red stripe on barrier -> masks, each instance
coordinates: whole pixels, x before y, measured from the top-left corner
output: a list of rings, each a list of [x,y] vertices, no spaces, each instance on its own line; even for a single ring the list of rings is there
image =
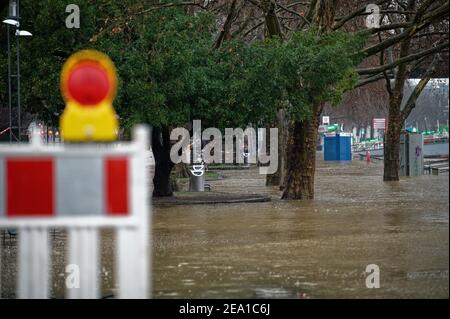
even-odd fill
[[[28,216],[28,217],[51,216],[54,212],[54,204],[53,195],[54,189],[53,166],[53,159],[41,158],[14,159],[10,158],[6,160],[6,191],[7,195],[6,202],[6,215],[9,216],[23,217]]]
[[[105,171],[106,181],[106,211],[108,215],[129,215],[128,198],[128,162],[127,158],[106,158],[105,163],[106,167]]]

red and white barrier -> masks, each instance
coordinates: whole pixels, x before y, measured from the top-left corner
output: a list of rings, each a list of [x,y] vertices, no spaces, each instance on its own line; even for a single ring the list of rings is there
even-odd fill
[[[26,145],[12,144],[0,145],[0,228],[17,228],[19,239],[17,297],[22,298],[47,298],[49,291],[49,251],[48,232],[49,228],[60,227],[67,229],[69,238],[69,264],[78,265],[80,272],[80,288],[67,288],[67,298],[96,298],[100,296],[98,277],[99,261],[98,229],[104,227],[115,227],[117,235],[117,247],[116,262],[118,290],[118,298],[148,298],[150,291],[150,225],[151,219],[149,162],[152,158],[152,153],[148,151],[149,131],[144,127],[137,127],[134,132],[134,141],[130,143],[94,144],[75,144],[43,145],[38,132],[34,132],[31,143]]]
[[[125,216],[129,214],[128,182],[129,164],[126,157],[107,157],[100,155],[90,154],[79,158],[57,157],[46,157],[10,156],[0,159],[0,165],[4,173],[4,178],[0,182],[0,203],[4,203],[0,209],[0,216],[13,217],[37,217],[94,215],[99,216]]]

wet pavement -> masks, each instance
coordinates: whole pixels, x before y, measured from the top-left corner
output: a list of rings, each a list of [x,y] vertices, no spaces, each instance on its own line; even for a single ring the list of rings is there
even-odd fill
[[[347,163],[318,161],[316,184],[316,199],[311,201],[282,201],[278,199],[280,194],[275,188],[265,187],[265,179],[256,169],[220,172],[226,178],[209,183],[215,191],[244,194],[265,194],[272,197],[272,202],[204,205],[179,205],[154,208],[153,225],[154,248],[153,253],[153,296],[157,298],[420,298],[448,298],[449,240],[448,224],[449,202],[449,174],[403,178],[398,183],[382,183],[382,161],[370,163],[355,160]],[[65,234],[58,231],[53,241],[53,297],[63,297],[65,253]],[[114,294],[112,261],[114,243],[112,233],[105,230],[102,237],[102,284],[104,297]],[[3,297],[13,297],[13,284],[15,268],[15,240],[7,237],[3,249]],[[380,289],[367,289],[365,267],[374,263],[380,267]]]

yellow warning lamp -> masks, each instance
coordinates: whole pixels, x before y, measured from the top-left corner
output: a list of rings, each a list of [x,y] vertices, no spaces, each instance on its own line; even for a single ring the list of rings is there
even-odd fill
[[[113,63],[108,56],[100,52],[93,50],[82,50],[72,55],[65,63],[61,72],[60,85],[62,94],[66,103],[65,109],[60,119],[60,127],[61,137],[66,141],[78,142],[91,141],[112,141],[117,138],[118,124],[117,117],[113,108],[112,103],[116,95],[117,85],[117,79],[116,70]]]

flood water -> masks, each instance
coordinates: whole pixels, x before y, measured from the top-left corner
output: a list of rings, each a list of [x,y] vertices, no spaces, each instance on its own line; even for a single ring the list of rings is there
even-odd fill
[[[164,207],[153,207],[153,297],[160,298],[419,298],[448,298],[449,240],[448,224],[449,220],[449,174],[404,178],[395,183],[382,183],[382,161],[369,164],[361,160],[344,163],[318,161],[316,184],[316,199],[311,201],[282,201],[278,199],[280,194],[276,189],[265,187],[265,179],[256,169],[222,172],[224,179],[210,183],[213,190],[226,192],[270,194],[272,201],[264,203],[201,205]],[[53,241],[53,297],[63,297],[65,235],[59,231]],[[3,248],[3,297],[14,297],[15,240],[7,238]],[[112,258],[114,242],[110,232],[103,233],[102,272],[103,296],[114,294]],[[371,263],[380,267],[380,289],[366,289],[366,267]]]

